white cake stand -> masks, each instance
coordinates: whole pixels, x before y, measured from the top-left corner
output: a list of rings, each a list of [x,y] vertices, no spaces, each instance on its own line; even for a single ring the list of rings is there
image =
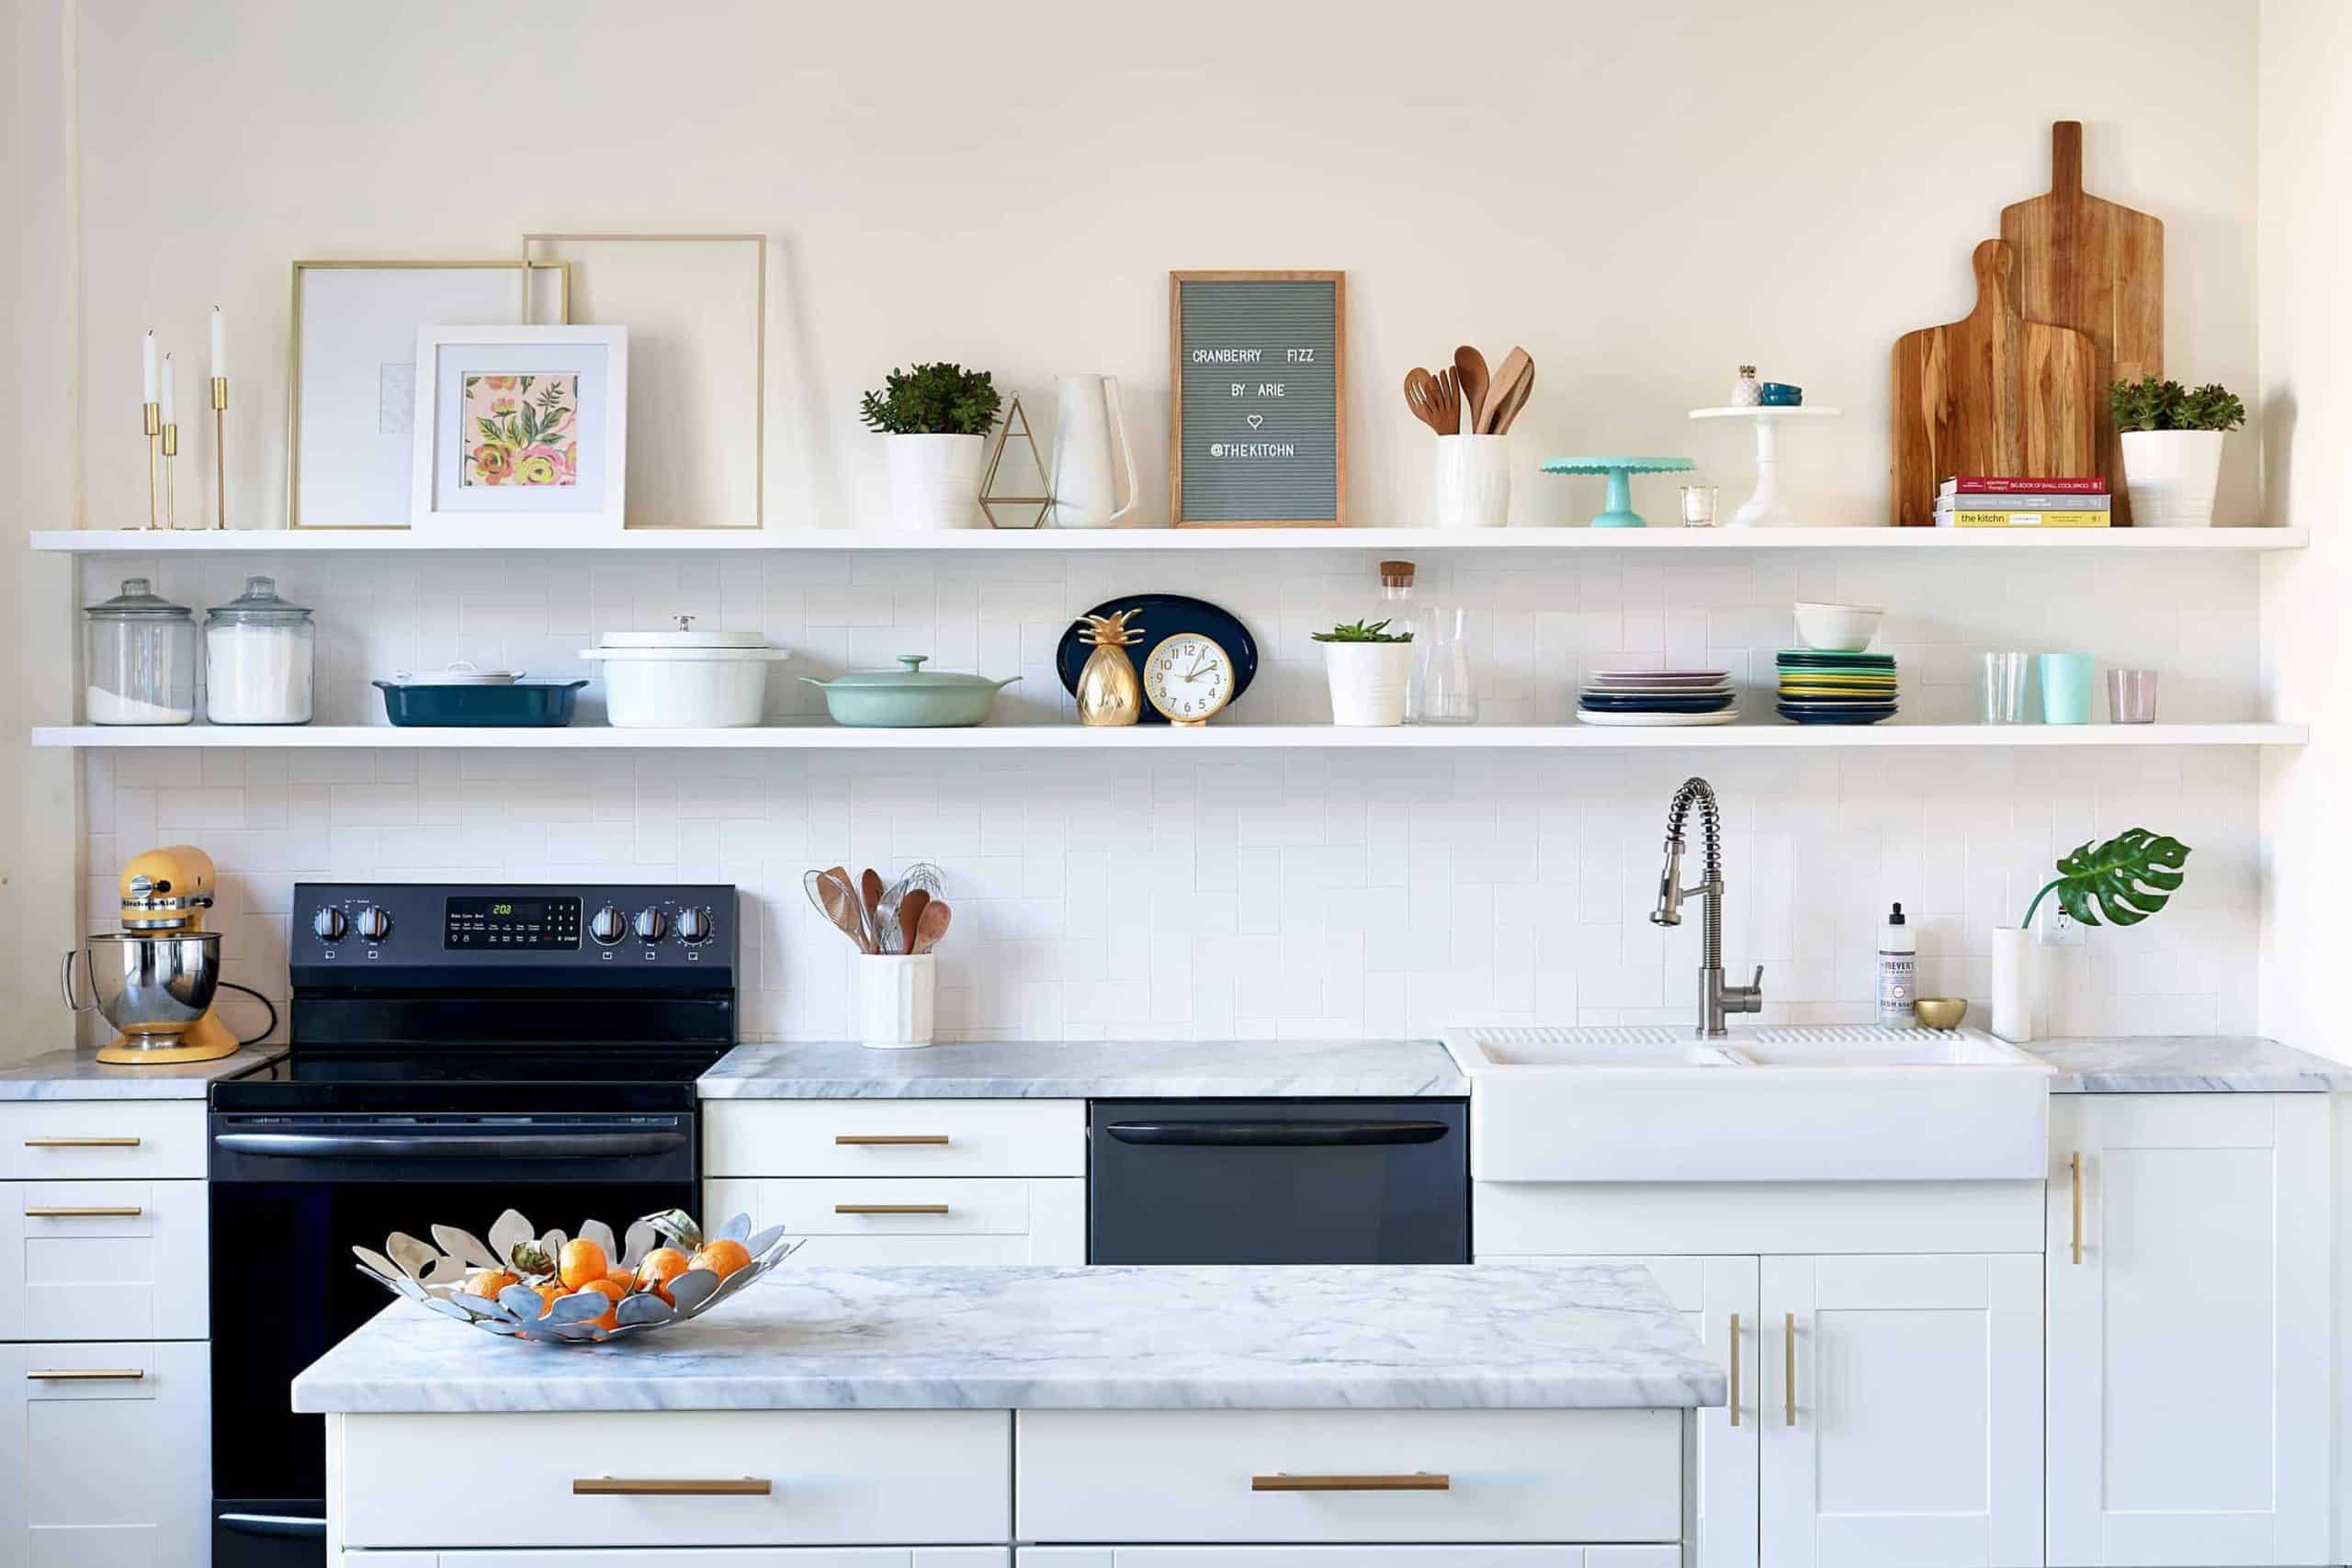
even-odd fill
[[[1754,423],[1757,446],[1757,479],[1754,491],[1731,518],[1727,526],[1795,526],[1796,519],[1781,498],[1778,491],[1776,430],[1781,419],[1838,418],[1842,411],[1836,408],[1801,405],[1782,406],[1722,407],[1690,411],[1691,420],[1746,419]]]

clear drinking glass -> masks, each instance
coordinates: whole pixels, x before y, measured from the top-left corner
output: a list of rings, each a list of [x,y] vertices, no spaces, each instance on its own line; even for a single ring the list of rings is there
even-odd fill
[[[1473,687],[1467,644],[1471,627],[1467,609],[1432,606],[1426,614],[1416,641],[1426,640],[1427,647],[1418,661],[1421,678],[1415,713],[1416,722],[1430,724],[1476,724],[1479,710]]]
[[[2033,655],[2026,652],[1993,652],[1983,655],[1981,694],[1981,722],[1989,725],[2018,725],[2025,723],[2025,694]]]
[[[2112,669],[2108,672],[2107,679],[2110,722],[2117,724],[2150,724],[2154,722],[2157,687],[2157,671]]]
[[[1680,487],[1682,524],[1687,527],[1712,527],[1715,525],[1720,486],[1711,485],[1686,485]]]

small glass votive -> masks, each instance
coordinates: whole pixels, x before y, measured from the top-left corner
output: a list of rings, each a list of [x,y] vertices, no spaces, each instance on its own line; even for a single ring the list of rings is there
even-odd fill
[[[2020,725],[2025,723],[2025,700],[2029,670],[2031,666],[2032,655],[2026,652],[1990,652],[1982,657],[1981,722],[1989,725]]]
[[[2157,671],[2112,669],[2106,674],[2110,722],[2116,724],[2151,724],[2154,722],[2157,687]]]
[[[1685,527],[1704,528],[1715,526],[1720,487],[1713,485],[1685,485],[1680,487],[1682,524]]]

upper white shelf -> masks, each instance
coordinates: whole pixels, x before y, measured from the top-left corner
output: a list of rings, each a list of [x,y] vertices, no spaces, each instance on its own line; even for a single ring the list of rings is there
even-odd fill
[[[967,530],[905,533],[842,530],[642,530],[553,545],[541,532],[513,531],[488,525],[456,537],[413,538],[402,530],[41,530],[31,536],[36,551],[99,555],[230,554],[455,553],[507,550],[684,552],[1090,553],[1280,550],[1333,551],[1713,550],[1858,549],[1873,550],[2067,550],[2162,554],[2301,549],[2310,544],[2305,528],[2230,527],[2205,529],[1986,529],[1855,527],[1590,529],[1579,526],[1455,530],[1370,527],[1259,529]]]

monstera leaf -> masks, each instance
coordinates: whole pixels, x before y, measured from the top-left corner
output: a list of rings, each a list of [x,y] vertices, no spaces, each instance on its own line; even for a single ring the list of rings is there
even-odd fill
[[[2136,827],[2100,845],[2086,841],[2056,863],[2060,875],[2043,886],[2029,908],[2023,926],[2030,930],[2041,898],[2053,894],[2069,915],[2085,925],[2132,926],[2160,911],[2185,880],[2182,868],[2191,850],[2177,840]]]

